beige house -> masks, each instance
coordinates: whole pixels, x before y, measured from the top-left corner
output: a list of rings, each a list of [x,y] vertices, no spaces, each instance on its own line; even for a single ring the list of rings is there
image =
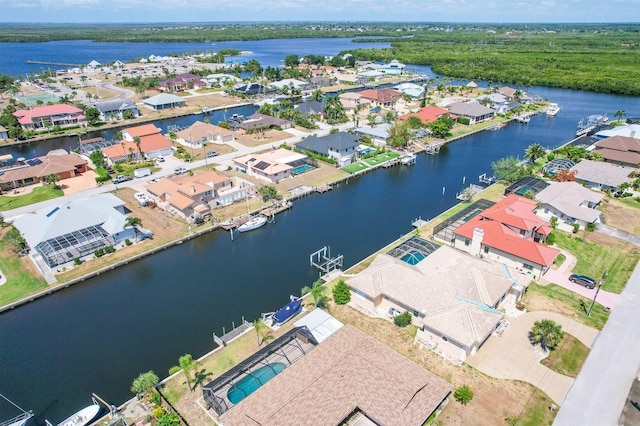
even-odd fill
[[[39,157],[28,162],[24,162],[22,167],[18,167],[5,171],[0,177],[0,186],[3,190],[7,190],[36,184],[41,182],[49,175],[56,175],[61,180],[74,177],[86,171],[87,165],[87,161],[77,154],[73,153],[68,153],[63,149],[51,151],[45,156]]]
[[[350,304],[371,316],[388,317],[397,315],[406,311],[412,314],[412,322],[419,327],[416,341],[454,361],[464,361],[468,355],[473,355],[495,330],[504,315],[496,309],[507,300],[511,304],[521,297],[531,278],[505,265],[473,257],[447,246],[440,247],[431,253],[418,255],[412,247],[424,240],[415,237],[387,254],[378,254],[369,267],[346,281],[353,293]],[[416,261],[411,262],[411,256],[415,256]]]
[[[550,185],[538,193],[536,197],[540,204],[536,214],[544,220],[548,221],[555,216],[561,221],[569,225],[577,223],[583,228],[589,223],[598,223],[600,220],[600,212],[597,208],[604,197],[604,193],[596,193],[575,182],[555,182]]]
[[[302,154],[286,149],[282,148],[275,150],[259,154],[251,154],[239,157],[233,159],[235,169],[250,175],[272,183],[276,183],[283,179],[292,175],[292,171],[295,175],[295,168],[306,164],[308,157]]]
[[[236,177],[228,177],[214,171],[210,171],[192,176],[184,175],[161,179],[156,182],[145,185],[147,190],[159,205],[169,212],[187,220],[195,220],[209,214],[212,207],[229,204],[253,196],[255,189],[255,185],[243,179]]]
[[[353,113],[357,109],[369,109],[372,105],[372,101],[368,99],[363,98],[361,94],[353,92],[347,92],[339,95],[339,99],[343,106],[347,114]]]
[[[193,148],[202,148],[206,143],[222,144],[234,141],[234,132],[228,129],[207,123],[197,121],[187,128],[178,132],[176,141],[181,144]]]

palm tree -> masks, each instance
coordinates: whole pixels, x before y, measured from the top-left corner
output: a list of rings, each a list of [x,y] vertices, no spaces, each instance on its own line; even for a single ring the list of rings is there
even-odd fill
[[[137,242],[137,228],[138,226],[142,226],[142,222],[140,218],[132,216],[128,216],[125,220],[124,227],[125,229],[130,227],[133,228],[134,232],[134,236]]]
[[[313,101],[321,101],[323,97],[324,93],[320,89],[316,89],[318,90],[313,91],[309,99]]]
[[[530,145],[526,148],[524,155],[525,157],[533,162],[539,158],[543,157],[546,153],[545,149],[539,144],[535,143]]]
[[[185,354],[179,358],[179,367],[183,372],[185,376],[190,393],[192,389],[191,382],[191,370],[196,370],[199,365],[197,361],[193,359],[191,354]]]
[[[621,121],[623,117],[627,117],[625,116],[627,115],[625,110],[617,110],[614,114],[615,117],[618,118],[618,121]]]
[[[535,322],[531,332],[531,340],[537,344],[541,344],[542,348],[546,350],[552,349],[558,346],[564,336],[561,325],[558,324],[552,320],[546,319]]]
[[[262,318],[258,318],[257,320],[253,321],[252,325],[253,325],[257,335],[257,341],[258,347],[263,343],[267,341],[268,340],[273,339],[273,335],[272,337],[269,332],[266,333],[262,330],[264,330],[265,324]]]
[[[135,144],[136,144],[137,150],[137,154],[138,154],[137,158],[139,159],[142,157],[140,147],[141,140],[139,136],[135,136],[133,139]]]
[[[303,296],[309,293],[311,294],[314,300],[314,307],[322,307],[326,306],[327,301],[327,297],[325,294],[326,288],[324,287],[324,283],[320,280],[313,282],[312,287],[305,286],[301,289],[301,293]]]

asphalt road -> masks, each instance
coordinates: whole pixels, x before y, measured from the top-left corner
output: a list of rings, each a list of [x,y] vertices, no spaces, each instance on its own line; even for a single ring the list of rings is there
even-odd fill
[[[555,426],[613,426],[619,424],[621,414],[627,400],[627,396],[636,378],[640,365],[640,294],[640,263],[635,269],[619,299],[615,310],[613,310],[605,326],[597,338],[589,355],[581,371],[566,397],[553,424]]]

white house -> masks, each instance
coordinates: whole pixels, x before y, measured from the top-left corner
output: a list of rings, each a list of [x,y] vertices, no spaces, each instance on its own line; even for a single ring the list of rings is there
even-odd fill
[[[537,210],[537,215],[547,221],[555,216],[561,221],[569,225],[576,223],[583,227],[590,223],[598,223],[600,220],[600,212],[597,208],[605,194],[594,192],[575,182],[556,182],[551,184],[536,195],[536,199],[540,202],[539,208]]]

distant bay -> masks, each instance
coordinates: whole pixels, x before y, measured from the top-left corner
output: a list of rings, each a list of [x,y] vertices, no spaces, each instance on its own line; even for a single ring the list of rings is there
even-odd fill
[[[359,48],[388,48],[390,43],[374,42],[353,43],[352,38],[317,38],[315,39],[282,39],[204,43],[118,43],[96,42],[88,40],[56,41],[40,43],[0,43],[0,51],[3,59],[0,63],[0,74],[15,76],[25,76],[30,72],[38,72],[49,68],[58,69],[69,68],[64,66],[53,66],[24,63],[28,60],[33,61],[75,64],[87,64],[93,60],[104,64],[118,60],[126,62],[136,58],[148,57],[152,55],[162,56],[169,55],[178,55],[184,53],[218,51],[224,49],[237,49],[247,53],[235,58],[245,60],[256,59],[264,66],[279,66],[286,55],[296,54],[302,57],[308,54],[332,56],[344,50]]]

